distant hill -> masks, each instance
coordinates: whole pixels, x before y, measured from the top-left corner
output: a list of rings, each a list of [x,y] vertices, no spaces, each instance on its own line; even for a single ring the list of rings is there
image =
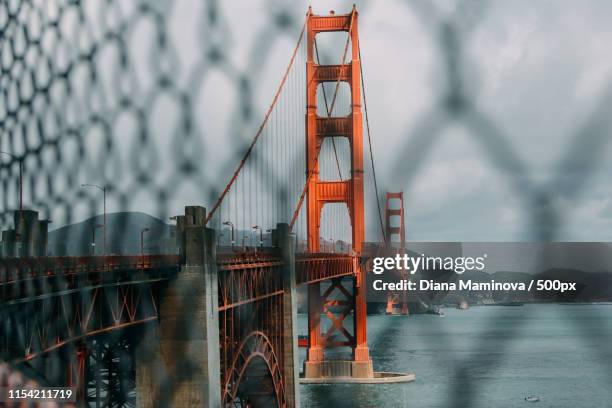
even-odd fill
[[[460,279],[464,281],[481,282],[523,282],[527,288],[531,280],[557,280],[576,284],[576,290],[562,293],[554,290],[546,291],[536,291],[534,286],[531,291],[494,291],[488,292],[464,290],[460,291],[444,292],[431,290],[427,291],[411,291],[408,299],[414,302],[417,298],[427,304],[448,304],[455,305],[462,301],[466,301],[472,305],[490,303],[501,303],[516,302],[520,303],[533,302],[612,302],[612,272],[588,272],[580,270],[565,268],[553,268],[534,274],[521,272],[501,271],[490,274],[485,272],[473,271],[458,275],[452,271],[446,271],[420,272],[410,278],[414,281],[419,281],[420,279],[431,280],[438,282],[456,282]],[[387,292],[381,291],[374,291],[371,284],[375,276],[368,274],[368,301],[383,304],[386,300]]]
[[[572,282],[576,283],[576,291],[563,294],[553,291],[546,293],[540,293],[539,300],[568,301],[593,302],[612,301],[612,274],[608,272],[588,272],[571,269],[554,268],[542,272],[533,277],[536,279],[556,279],[565,282]]]
[[[141,231],[145,228],[150,228],[145,234],[145,253],[176,253],[175,236],[175,226],[166,223],[158,218],[139,212],[121,212],[107,214],[107,254],[140,254],[140,241]],[[81,222],[69,225],[50,231],[48,245],[50,255],[66,255],[75,256],[92,254],[93,231],[94,225],[101,225],[105,222],[102,214]],[[95,233],[95,254],[103,254],[103,228],[96,228]]]
[[[468,271],[460,275],[451,270],[438,270],[420,271],[410,277],[411,281],[432,280],[436,282],[455,282],[459,280],[477,282],[489,282],[493,280],[500,283],[523,282],[527,288],[531,280],[547,279],[575,283],[577,291],[561,293],[557,291],[473,291],[467,290],[444,292],[446,291],[423,290],[410,291],[408,300],[411,308],[419,308],[421,304],[430,305],[438,305],[443,304],[456,305],[464,301],[471,305],[482,304],[540,302],[612,302],[612,247],[607,243],[493,243],[489,244],[433,243],[408,243],[418,251],[407,250],[408,255],[414,257],[424,253],[430,256],[477,256],[488,254],[486,271]],[[388,295],[387,291],[375,291],[372,287],[373,280],[382,279],[389,282],[401,280],[401,275],[395,271],[391,271],[381,275],[368,274],[367,297],[370,304],[383,311]],[[393,256],[397,250],[382,250],[373,243],[368,243],[366,249],[371,256]],[[515,265],[526,268],[512,270],[496,269],[500,265]],[[525,258],[516,262],[513,258]]]

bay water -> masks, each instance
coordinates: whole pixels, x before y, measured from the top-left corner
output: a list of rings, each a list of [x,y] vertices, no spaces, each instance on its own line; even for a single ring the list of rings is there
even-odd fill
[[[443,307],[444,317],[433,315],[392,316],[380,315],[368,315],[368,338],[375,371],[412,372],[416,374],[415,382],[401,384],[301,385],[301,406],[305,408],[324,407],[416,407],[420,408],[449,407],[545,407],[591,408],[612,407],[612,304],[528,304],[524,306],[478,306],[463,310]],[[300,333],[306,333],[307,317],[299,314],[298,320]],[[524,401],[526,396],[538,396],[539,402]],[[300,349],[301,363],[305,357],[305,349]]]

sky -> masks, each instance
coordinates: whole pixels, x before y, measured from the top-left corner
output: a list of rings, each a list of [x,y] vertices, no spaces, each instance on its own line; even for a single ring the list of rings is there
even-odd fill
[[[360,14],[360,37],[372,132],[375,161],[382,192],[405,190],[407,238],[414,241],[526,241],[548,239],[563,241],[609,241],[612,234],[612,198],[607,176],[612,168],[610,144],[592,135],[588,127],[599,119],[612,75],[612,56],[609,52],[612,35],[609,25],[612,5],[603,1],[572,2],[539,0],[533,1],[447,2],[386,1],[357,3]],[[441,26],[446,20],[456,23],[459,34],[462,87],[478,113],[493,125],[495,136],[485,129],[475,133],[462,119],[448,120],[440,106],[448,87],[445,51],[441,45]],[[228,24],[232,28],[230,54],[237,65],[246,63],[255,32],[269,23],[269,10],[279,6],[254,2],[239,8],[226,2],[223,7]],[[260,87],[261,103],[266,105],[285,64],[298,30],[297,26],[293,36],[273,45],[274,50],[265,65],[270,68]],[[311,6],[316,14],[348,12],[351,3],[339,1],[314,1]],[[373,189],[368,178],[367,226],[370,237],[378,232]],[[419,127],[431,115],[440,132],[430,135]],[[426,151],[419,150],[418,139],[434,140]],[[307,7],[294,2],[291,12],[299,16]],[[500,138],[506,141],[502,147],[490,147],[489,142]]]
[[[605,1],[540,0],[492,1],[357,1],[362,58],[379,192],[404,190],[407,236],[409,241],[612,241],[612,193],[608,181],[612,168],[607,107],[611,101],[612,57],[610,53],[612,4]],[[88,129],[85,153],[66,142],[67,159],[84,162],[83,168],[66,166],[78,183],[96,181],[98,167],[121,189],[135,192],[128,209],[163,216],[178,214],[186,203],[212,206],[211,197],[201,191],[202,182],[222,189],[244,146],[252,137],[281,77],[298,36],[309,3],[261,1],[219,2],[213,25],[200,1],[158,2],[167,23],[171,56],[157,49],[155,25],[146,17],[131,19],[127,38],[135,80],[117,75],[118,54],[108,45],[95,62],[113,94],[119,88],[150,105],[149,127],[154,147],[138,148],[139,127],[129,112],[111,117],[113,137],[120,154],[115,161],[103,160],[103,138],[96,129]],[[155,69],[169,69],[176,84],[193,96],[193,113],[199,145],[207,146],[199,160],[202,175],[189,183],[176,183],[171,173],[173,155],[182,147],[188,156],[191,145],[175,143],[181,117],[180,101],[170,91],[160,96],[146,93]],[[252,73],[253,120],[237,133],[234,128],[242,94],[238,78]],[[87,36],[94,38],[117,19],[100,20],[100,9],[91,8],[92,23],[78,36],[65,35],[63,42],[74,49],[87,46]],[[379,240],[378,219],[369,163],[366,159],[366,240]],[[159,185],[170,186],[162,211],[156,189],[140,189],[135,177],[121,177],[122,172],[140,167],[145,166]],[[351,1],[312,1],[315,14],[350,12]],[[90,191],[89,198],[74,206],[71,221],[79,221],[102,207]],[[221,48],[224,63],[200,66],[202,55],[215,45]],[[75,68],[75,95],[89,91],[87,80]],[[465,102],[461,111],[448,108],[451,87]],[[272,16],[288,13],[292,23],[280,31]],[[119,199],[110,193],[108,211],[123,209]],[[78,24],[68,15],[61,25],[69,33]],[[60,205],[52,208],[50,217],[58,221],[64,217]],[[83,193],[65,186],[68,197],[83,197]],[[133,12],[129,2],[121,2],[123,16]],[[454,65],[448,63],[450,55],[456,56]],[[449,81],[451,71],[460,80]]]

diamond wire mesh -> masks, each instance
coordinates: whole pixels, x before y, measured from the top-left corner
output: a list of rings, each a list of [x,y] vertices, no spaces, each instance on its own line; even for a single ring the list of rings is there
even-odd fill
[[[60,226],[100,212],[100,201],[95,191],[79,189],[80,182],[94,181],[108,183],[109,203],[117,212],[138,209],[166,218],[184,205],[185,198],[210,202],[220,190],[218,175],[232,171],[261,115],[261,102],[255,94],[262,78],[279,74],[267,64],[276,44],[285,39],[291,43],[303,20],[302,9],[277,2],[267,2],[268,22],[257,29],[253,46],[239,64],[227,53],[232,46],[232,33],[239,31],[216,1],[196,3],[186,14],[179,3],[161,1],[10,1],[0,3],[0,149],[17,157],[3,155],[0,167],[0,223],[9,228],[18,193],[19,158],[24,162],[24,203],[37,209]],[[566,156],[559,162],[559,174],[572,173],[573,177],[557,177],[540,184],[533,182],[528,168],[507,133],[479,107],[466,73],[469,64],[478,66],[465,51],[471,35],[486,11],[487,1],[458,1],[456,11],[445,16],[430,2],[414,1],[406,5],[419,17],[440,57],[441,75],[446,84],[434,107],[406,130],[401,149],[408,156],[393,158],[400,184],[409,188],[424,165],[432,160],[427,154],[441,138],[442,128],[452,123],[461,123],[499,169],[509,177],[513,190],[527,209],[526,227],[533,240],[552,241],[557,238],[565,217],[553,203],[555,195],[578,194],[598,163],[609,140],[610,115],[606,113],[612,97],[609,87],[584,125],[571,138]],[[219,80],[238,96],[235,106],[221,106],[232,112],[226,147],[215,145],[213,117],[203,112],[205,103],[216,104],[202,95]],[[467,362],[457,358],[451,365],[459,380],[447,399],[455,406],[470,406],[478,397],[478,385],[469,379]],[[218,147],[224,149],[228,160],[213,171],[205,164]],[[500,358],[517,334],[519,326],[508,327]],[[382,346],[385,336],[369,339],[373,348]],[[190,24],[180,27],[178,15],[191,17]],[[436,346],[448,345],[453,340],[441,335]],[[359,6],[362,16],[375,5],[368,3]],[[489,369],[494,373],[501,360],[490,360]],[[608,358],[610,350],[596,350],[600,358]],[[333,387],[324,389],[321,398],[334,393]],[[583,322],[569,319],[579,332]],[[108,240],[121,239],[121,228]],[[593,159],[586,163],[580,161],[589,154]],[[373,63],[366,58],[366,72]]]

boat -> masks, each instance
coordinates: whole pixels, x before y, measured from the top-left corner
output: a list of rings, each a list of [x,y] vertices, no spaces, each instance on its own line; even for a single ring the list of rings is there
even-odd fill
[[[530,402],[539,402],[540,400],[541,399],[537,396],[532,395],[530,396],[525,397],[525,401]]]

